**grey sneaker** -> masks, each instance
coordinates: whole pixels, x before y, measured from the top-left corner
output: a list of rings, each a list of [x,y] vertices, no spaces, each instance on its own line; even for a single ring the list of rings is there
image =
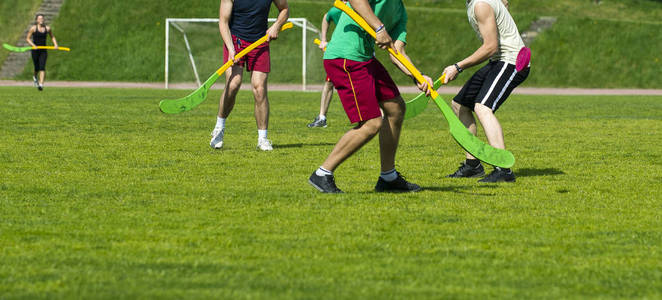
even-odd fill
[[[504,169],[497,167],[495,167],[495,168],[489,175],[482,179],[477,182],[486,183],[509,182],[515,182],[516,178],[513,172],[509,169]]]
[[[447,177],[452,178],[471,178],[480,177],[484,175],[485,173],[482,164],[480,164],[476,167],[472,167],[465,162],[463,162],[460,166],[457,171],[452,174],[448,175],[447,176]]]
[[[314,171],[309,178],[308,182],[314,187],[318,190],[323,193],[343,193],[343,191],[338,188],[335,183],[335,180],[333,175],[318,176],[315,171]]]
[[[396,172],[398,177],[394,180],[389,182],[385,181],[382,177],[379,177],[375,187],[375,192],[389,192],[396,193],[413,192],[417,192],[421,190],[420,186],[416,184],[408,182],[399,172]]]
[[[214,129],[211,134],[212,138],[210,141],[210,146],[215,149],[220,149],[223,147],[224,129],[222,130]]]
[[[321,127],[325,128],[327,127],[327,123],[326,119],[322,120],[321,120],[318,115],[314,120],[313,122],[308,124],[307,127],[311,128],[316,127]]]
[[[37,79],[34,75],[33,77],[33,81],[34,87],[38,87],[39,84]]]

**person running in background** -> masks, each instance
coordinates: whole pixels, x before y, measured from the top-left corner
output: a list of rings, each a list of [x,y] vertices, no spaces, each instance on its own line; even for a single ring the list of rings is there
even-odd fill
[[[37,14],[35,20],[36,24],[30,27],[26,39],[27,43],[33,47],[40,46],[47,46],[47,37],[50,36],[54,47],[58,50],[58,44],[50,26],[46,26],[43,14]],[[34,68],[33,81],[35,86],[40,91],[44,90],[43,89],[45,78],[45,68],[48,54],[46,49],[33,49],[31,51]]]
[[[518,72],[515,65],[519,51],[525,46],[517,27],[507,8],[508,0],[466,0],[468,17],[470,24],[483,43],[473,54],[458,62],[445,68],[445,83],[454,80],[463,70],[480,64],[489,59],[488,63],[474,74],[465,84],[452,102],[452,106],[456,114],[466,127],[476,136],[477,131],[475,120],[472,111],[476,114],[484,130],[489,143],[494,148],[505,149],[505,145],[502,127],[494,114],[506,100],[513,90],[527,78],[530,70],[529,65]],[[479,160],[466,152],[466,159],[456,172],[447,176],[452,178],[471,177],[480,177],[484,175],[484,169]],[[478,182],[512,182],[516,181],[514,173],[510,169],[495,167],[493,172]]]
[[[310,175],[308,182],[319,191],[325,193],[343,193],[335,184],[334,170],[341,164],[379,133],[381,172],[374,190],[378,192],[414,192],[422,189],[418,185],[408,182],[395,168],[395,158],[406,107],[397,87],[385,68],[374,56],[375,44],[382,48],[391,47],[405,56],[407,13],[401,0],[350,0],[352,7],[375,30],[377,39],[373,39],[346,14],[341,15],[324,57],[325,70],[336,88],[344,109],[351,123],[358,124],[342,136],[321,166]],[[391,60],[400,68],[402,72],[413,78],[412,74],[391,55]],[[429,77],[425,76],[427,83],[419,84],[418,88],[429,93],[427,88],[431,81]],[[395,38],[394,42],[390,34]]]
[[[234,60],[236,54],[264,36],[268,34],[268,41],[277,39],[281,28],[286,22],[289,16],[289,9],[287,0],[221,0],[219,11],[219,28],[224,47],[224,63],[230,60]],[[267,133],[269,117],[269,105],[267,91],[267,80],[270,69],[270,54],[268,42],[259,46],[238,60],[234,61],[234,65],[225,72],[226,84],[220,99],[216,125],[211,134],[210,146],[215,149],[219,149],[223,147],[225,123],[234,106],[237,94],[241,86],[244,67],[251,74],[251,81],[255,104],[254,113],[257,125],[258,133],[257,149],[264,151],[269,151],[273,150],[271,141],[267,139]],[[279,11],[277,19],[273,25],[268,28],[268,16],[272,2]]]
[[[320,111],[319,115],[312,122],[307,125],[309,128],[316,127],[327,127],[327,121],[326,116],[333,94],[333,84],[327,75],[323,88],[321,96]],[[327,46],[327,34],[329,27],[329,23],[332,22],[337,25],[338,21],[343,12],[337,8],[333,7],[323,16],[320,34],[320,43],[319,47],[323,52]],[[342,1],[346,3],[348,1]]]

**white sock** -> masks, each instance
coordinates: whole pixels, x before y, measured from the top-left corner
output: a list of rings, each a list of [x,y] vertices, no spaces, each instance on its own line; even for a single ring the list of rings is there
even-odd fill
[[[397,177],[397,173],[395,169],[395,168],[389,171],[381,172],[380,177],[385,180],[385,181],[390,182],[396,179]]]
[[[315,172],[317,176],[320,176],[333,175],[333,172],[327,170],[320,166]]]
[[[321,114],[319,116],[320,121],[321,120],[326,120],[326,116]]]
[[[267,139],[267,132],[266,128],[265,130],[259,130],[258,128],[258,138],[261,139]]]
[[[215,127],[215,129],[223,130],[225,127],[226,118],[217,117],[217,121]]]

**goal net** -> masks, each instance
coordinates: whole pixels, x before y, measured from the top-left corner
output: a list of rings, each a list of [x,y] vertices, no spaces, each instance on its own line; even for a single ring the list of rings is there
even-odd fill
[[[167,18],[165,24],[165,89],[176,83],[194,83],[199,86],[214,72],[223,64],[223,46],[218,27],[218,19],[184,18]],[[291,18],[287,21],[294,23],[294,28],[281,33],[278,39],[270,44],[271,70],[268,82],[300,85],[302,90],[306,90],[307,84],[321,84],[325,78],[322,59],[323,53],[312,41],[319,36],[319,30],[305,18]],[[250,82],[250,76],[244,76],[244,82]],[[269,18],[270,24],[276,20]]]

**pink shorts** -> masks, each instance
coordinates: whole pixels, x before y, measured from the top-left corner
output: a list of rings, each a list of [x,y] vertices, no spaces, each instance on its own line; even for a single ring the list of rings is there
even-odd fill
[[[270,51],[268,43],[264,43],[248,53],[235,64],[246,68],[246,70],[250,72],[255,71],[266,73],[270,73]],[[253,43],[242,40],[234,35],[232,35],[232,39],[236,54]],[[227,63],[229,54],[227,49],[224,45],[223,54],[224,59],[222,63]]]
[[[400,95],[399,90],[386,70],[380,62],[374,58],[364,62],[354,61],[340,58],[338,59],[330,59],[324,60],[324,66],[328,76],[336,89],[350,122],[354,123],[368,120],[382,116],[379,104],[379,102],[396,98]]]

